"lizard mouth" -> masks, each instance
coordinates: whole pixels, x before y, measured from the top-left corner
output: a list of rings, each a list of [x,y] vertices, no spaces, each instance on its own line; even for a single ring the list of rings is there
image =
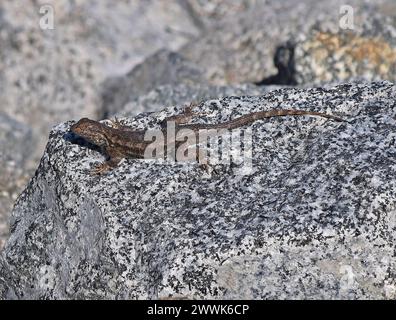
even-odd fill
[[[72,126],[70,129],[71,133],[76,136],[76,138],[82,139],[86,141],[87,143],[98,146],[98,147],[102,147],[107,145],[107,140],[105,135],[101,133],[94,130],[82,130],[81,128]]]

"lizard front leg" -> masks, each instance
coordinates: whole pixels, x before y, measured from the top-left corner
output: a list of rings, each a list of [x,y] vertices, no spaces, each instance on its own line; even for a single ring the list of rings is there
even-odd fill
[[[110,158],[110,159],[93,167],[90,172],[91,175],[102,175],[108,172],[117,167],[120,162],[121,162],[122,158]]]
[[[91,171],[91,175],[100,175],[104,174],[117,167],[121,161],[125,156],[123,152],[112,147],[106,147],[102,152],[108,156],[107,160],[104,162],[94,167]]]

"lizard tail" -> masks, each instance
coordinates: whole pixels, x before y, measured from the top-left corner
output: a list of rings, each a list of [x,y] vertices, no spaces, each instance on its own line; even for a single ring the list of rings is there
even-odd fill
[[[241,127],[252,123],[258,120],[274,117],[285,116],[303,115],[314,116],[318,116],[331,119],[338,121],[346,121],[339,117],[332,115],[324,113],[311,111],[302,110],[282,109],[284,110],[279,110],[261,111],[248,114],[223,123],[217,124],[192,124],[180,125],[179,128],[183,128],[195,130],[206,129],[233,129]]]

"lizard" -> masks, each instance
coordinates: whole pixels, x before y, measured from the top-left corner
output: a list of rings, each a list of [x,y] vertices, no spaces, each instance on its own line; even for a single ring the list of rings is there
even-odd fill
[[[103,154],[107,156],[107,160],[92,169],[90,174],[103,174],[117,167],[123,158],[144,158],[146,147],[153,142],[144,139],[147,130],[141,129],[138,130],[131,127],[122,125],[118,120],[112,121],[114,128],[98,121],[83,118],[71,126],[70,131],[74,134],[81,137],[90,143],[98,147]],[[342,118],[332,115],[324,113],[305,110],[281,109],[253,112],[219,124],[185,124],[198,114],[192,112],[192,104],[180,114],[166,118],[162,123],[162,127],[161,131],[166,135],[166,128],[163,126],[169,121],[174,121],[176,130],[185,129],[189,129],[196,133],[204,129],[233,129],[245,126],[259,120],[274,117],[303,115],[312,116],[318,116],[339,121],[345,121]]]

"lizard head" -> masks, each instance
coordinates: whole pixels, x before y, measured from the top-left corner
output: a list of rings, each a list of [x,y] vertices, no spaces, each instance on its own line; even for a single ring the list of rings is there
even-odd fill
[[[100,147],[104,147],[108,145],[108,141],[106,136],[106,132],[107,126],[99,122],[86,118],[82,118],[70,128],[71,132],[83,138],[90,143]]]

